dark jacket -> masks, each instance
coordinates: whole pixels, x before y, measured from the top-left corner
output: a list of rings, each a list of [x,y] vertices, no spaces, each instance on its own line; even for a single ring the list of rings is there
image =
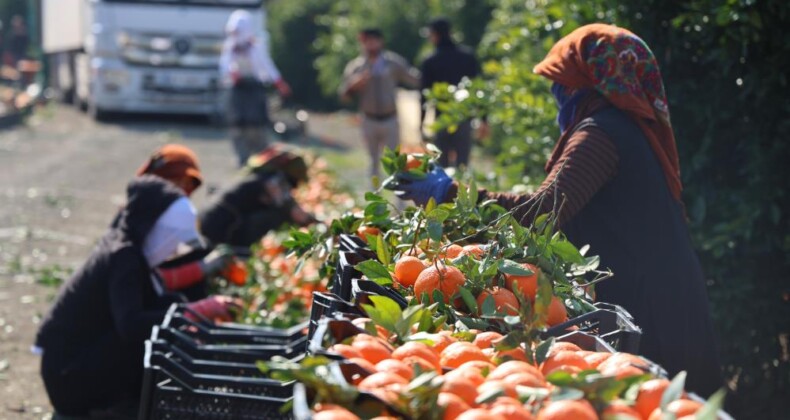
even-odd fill
[[[143,241],[159,217],[174,201],[183,196],[182,192],[172,184],[154,176],[142,176],[132,181],[127,188],[128,202],[114,225],[100,240],[86,262],[62,287],[52,308],[43,321],[36,339],[36,344],[47,351],[57,351],[65,360],[70,355],[79,354],[81,350],[108,335],[117,334],[121,340],[140,346],[150,334],[151,327],[161,322],[168,306],[178,298],[171,296],[159,296],[153,287],[150,270],[142,253]]]
[[[457,85],[464,77],[473,78],[480,74],[480,66],[472,51],[468,48],[461,45],[457,45],[450,41],[446,41],[439,44],[433,54],[424,61],[421,68],[422,76],[421,90],[430,89],[435,83],[442,82],[452,85]],[[423,119],[425,114],[424,104],[426,99],[424,95],[422,96],[423,108]]]
[[[714,330],[711,320],[703,273],[692,245],[682,204],[673,198],[657,159],[642,131],[629,117],[617,109],[610,107],[597,112],[577,125],[576,130],[586,127],[595,127],[604,131],[617,149],[618,161],[616,173],[563,228],[571,241],[579,245],[589,244],[593,253],[599,255],[603,266],[611,268],[616,276],[599,284],[596,289],[598,300],[622,305],[631,312],[643,332],[640,353],[660,364],[672,375],[682,370],[688,370],[687,386],[692,390],[707,396],[723,385]]]
[[[247,247],[259,240],[270,230],[275,229],[290,220],[290,211],[295,204],[291,194],[292,187],[281,172],[255,173],[246,176],[239,182],[226,191],[214,202],[200,212],[200,222],[201,232],[212,245],[225,244],[240,247]]]

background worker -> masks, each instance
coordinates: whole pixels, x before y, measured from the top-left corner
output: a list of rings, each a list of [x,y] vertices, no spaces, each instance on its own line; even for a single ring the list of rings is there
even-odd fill
[[[431,90],[436,83],[446,83],[453,86],[459,84],[463,78],[474,78],[480,74],[480,65],[471,50],[454,42],[451,35],[451,24],[447,19],[439,18],[432,21],[429,25],[429,40],[436,48],[433,54],[424,61],[421,68],[422,82],[420,131],[425,119],[427,109],[425,90]],[[442,154],[439,159],[439,164],[444,167],[453,166],[453,167],[468,166],[472,143],[472,133],[471,120],[467,120],[457,125],[457,129],[452,133],[445,129],[438,132],[435,137],[435,145],[441,150]],[[434,118],[439,118],[440,112],[436,108]]]
[[[536,215],[557,211],[560,227],[573,244],[588,244],[601,259],[601,265],[614,271],[615,277],[596,285],[597,299],[624,306],[643,329],[639,352],[662,366],[673,376],[683,370],[688,371],[687,388],[707,397],[723,385],[715,334],[711,319],[702,270],[692,245],[681,196],[679,161],[663,83],[657,61],[644,41],[627,30],[603,24],[581,26],[556,43],[544,60],[533,71],[553,82],[552,91],[558,103],[558,118],[561,134],[546,167],[548,176],[535,194],[527,195],[481,191],[480,200],[495,200],[525,225],[531,225]],[[458,186],[437,166],[424,180],[404,179],[400,185],[402,197],[425,203],[432,197],[439,202],[452,200]],[[561,211],[553,206],[562,201]]]
[[[396,104],[398,84],[414,88],[420,87],[420,75],[418,70],[410,66],[404,58],[384,48],[384,38],[382,32],[375,27],[359,31],[358,38],[361,54],[347,64],[339,91],[341,98],[347,100],[353,97],[357,98],[360,111],[362,115],[362,136],[366,144],[371,161],[371,176],[379,176],[379,163],[384,147],[395,149],[400,143],[400,132]]]
[[[250,159],[246,174],[241,180],[226,191],[215,201],[202,211],[200,218],[201,231],[212,245],[223,244],[246,248],[259,241],[269,231],[289,222],[301,226],[309,225],[317,220],[303,209],[292,196],[292,190],[308,180],[307,167],[304,158],[280,145],[272,145]]]
[[[136,413],[142,379],[144,342],[150,335],[152,326],[160,324],[170,303],[183,301],[180,296],[167,293],[152,276],[154,269],[175,254],[180,246],[199,244],[200,238],[196,228],[196,211],[180,189],[163,179],[152,175],[143,175],[131,181],[127,190],[127,203],[113,225],[101,239],[85,263],[62,287],[51,309],[42,322],[35,344],[42,356],[41,373],[50,401],[59,415],[84,416],[121,409],[125,414]],[[216,296],[189,304],[193,310],[211,319],[222,318],[229,319],[229,310],[234,304],[230,298]]]
[[[226,37],[220,57],[220,76],[224,86],[229,89],[227,115],[234,147],[240,167],[245,165],[249,157],[267,147],[266,128],[270,123],[266,98],[265,84],[272,83],[282,97],[288,97],[292,91],[281,75],[271,58],[266,40],[258,36],[258,28],[254,27],[250,13],[244,10],[237,10],[232,13],[226,25]]]

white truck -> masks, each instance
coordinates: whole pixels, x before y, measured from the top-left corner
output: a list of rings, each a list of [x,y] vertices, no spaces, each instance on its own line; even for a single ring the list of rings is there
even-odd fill
[[[110,112],[137,112],[202,114],[214,117],[221,115],[221,88],[218,66],[224,35],[224,26],[232,11],[242,8],[248,10],[262,31],[264,16],[261,0],[41,0],[42,47],[47,60],[49,85],[64,99],[72,102],[87,110],[97,120]]]

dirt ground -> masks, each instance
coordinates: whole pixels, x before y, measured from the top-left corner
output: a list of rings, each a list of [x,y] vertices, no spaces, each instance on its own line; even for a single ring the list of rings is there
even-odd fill
[[[235,160],[224,130],[212,127],[201,120],[180,118],[123,116],[106,123],[96,123],[74,109],[59,105],[49,105],[30,119],[26,125],[0,132],[0,419],[38,419],[51,417],[51,407],[38,374],[38,358],[29,351],[39,323],[57,289],[46,284],[66,275],[83,261],[124,200],[125,185],[136,169],[157,146],[170,142],[185,143],[198,153],[207,184],[193,198],[199,208],[206,202],[208,193],[232,182],[236,175]],[[312,115],[307,127],[314,140],[308,143],[316,154],[326,155],[329,162],[348,162],[341,173],[348,180],[365,178],[367,159],[362,151],[356,120],[351,113]],[[416,141],[416,100],[413,94],[402,96],[401,106],[405,141]]]

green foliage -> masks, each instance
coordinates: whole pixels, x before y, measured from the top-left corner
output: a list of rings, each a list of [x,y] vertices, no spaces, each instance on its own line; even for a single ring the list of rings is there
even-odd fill
[[[480,22],[486,22],[493,8],[493,0],[431,0],[419,2],[407,2],[396,0],[361,1],[355,0],[275,0],[267,3],[273,56],[281,71],[294,87],[294,102],[311,107],[331,108],[337,106],[337,91],[345,65],[359,53],[356,37],[357,32],[364,27],[380,27],[385,34],[388,48],[402,55],[410,62],[416,64],[430,50],[421,30],[433,16],[446,16],[453,23],[455,39],[475,47],[482,37],[485,26]]]
[[[789,409],[786,396],[790,383],[790,365],[786,341],[790,323],[787,279],[790,275],[790,222],[788,218],[790,182],[788,167],[790,127],[786,69],[790,67],[790,37],[786,30],[790,21],[790,4],[782,0],[750,1],[724,0],[646,1],[634,2],[599,0],[583,3],[561,0],[516,1],[501,0],[478,50],[488,61],[484,64],[485,78],[460,87],[437,86],[432,93],[446,112],[438,124],[448,126],[468,115],[488,114],[493,136],[486,147],[497,159],[494,179],[505,189],[522,183],[533,187],[543,179],[542,167],[558,133],[554,119],[556,111],[546,82],[532,75],[531,68],[540,61],[556,39],[582,24],[603,20],[629,28],[647,41],[661,64],[677,139],[692,235],[706,274],[713,313],[720,332],[725,372],[740,397],[743,418],[778,418]]]

